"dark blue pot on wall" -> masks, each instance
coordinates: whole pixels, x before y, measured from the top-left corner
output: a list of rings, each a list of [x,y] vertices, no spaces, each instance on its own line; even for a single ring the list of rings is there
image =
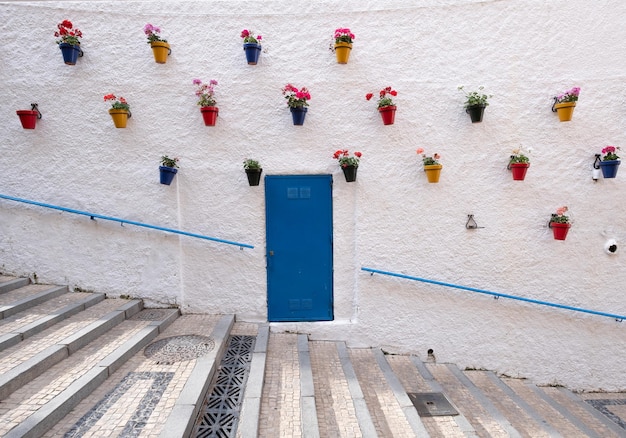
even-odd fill
[[[609,160],[607,161],[600,161],[600,165],[604,178],[615,178],[621,161],[619,160]]]
[[[79,56],[83,56],[83,53],[79,45],[71,45],[67,43],[59,43],[59,47],[62,53],[65,64],[70,65],[75,65]]]
[[[308,109],[304,107],[291,107],[290,110],[292,114],[293,124],[296,125],[303,125],[307,111]]]
[[[170,167],[162,166],[159,167],[160,173],[160,183],[166,185],[170,185],[174,178],[178,170],[178,169]]]
[[[250,65],[256,65],[258,61],[261,52],[261,48],[262,48],[260,44],[252,43],[244,43],[243,46],[246,55],[247,63]]]

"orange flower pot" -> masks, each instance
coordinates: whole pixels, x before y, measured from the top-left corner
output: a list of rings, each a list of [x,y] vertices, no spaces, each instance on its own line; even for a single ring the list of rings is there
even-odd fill
[[[349,59],[350,53],[352,49],[352,43],[342,42],[337,42],[334,47],[337,61],[340,64],[347,64]]]
[[[128,118],[132,117],[130,111],[122,109],[110,109],[109,112],[113,120],[114,124],[116,128],[126,128]]]
[[[559,117],[560,122],[571,121],[576,103],[577,102],[564,102],[562,103],[558,103],[554,105],[554,107]]]
[[[156,63],[165,64],[167,60],[167,58],[171,53],[170,45],[166,42],[160,41],[154,41],[150,43],[153,51],[153,55]]]
[[[440,164],[436,164],[434,165],[424,165],[424,170],[426,173],[427,178],[429,183],[438,183],[439,181],[441,170],[443,166]]]

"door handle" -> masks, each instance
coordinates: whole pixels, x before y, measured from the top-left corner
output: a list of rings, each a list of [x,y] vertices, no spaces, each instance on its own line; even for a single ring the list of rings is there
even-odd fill
[[[272,250],[270,250],[269,253],[270,256],[274,256],[274,251]]]

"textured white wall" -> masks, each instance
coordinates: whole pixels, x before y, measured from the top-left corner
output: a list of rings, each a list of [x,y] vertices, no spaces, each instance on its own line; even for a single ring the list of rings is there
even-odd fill
[[[382,345],[389,351],[412,351],[424,357],[430,347],[440,360],[581,388],[626,389],[625,326],[610,319],[546,308],[363,272],[361,266],[626,315],[624,254],[607,255],[602,248],[608,236],[626,243],[625,172],[613,180],[591,181],[593,155],[609,144],[624,146],[624,54],[626,50],[626,5],[616,0],[590,4],[582,0],[473,1],[336,1],[248,2],[233,0],[202,2],[0,2],[3,51],[0,72],[4,93],[0,106],[0,161],[3,171],[0,193],[255,245],[252,251],[0,200],[0,267],[4,273],[36,275],[40,281],[145,298],[152,303],[179,304],[184,312],[235,312],[240,320],[266,320],[264,187],[249,187],[240,164],[245,157],[260,159],[266,174],[334,174],[335,322],[277,325],[277,329],[301,329],[318,338],[345,338],[354,345]],[[52,35],[58,21],[70,18],[83,32],[84,57],[73,67],[64,65]],[[193,94],[192,78],[218,79],[217,96],[220,116],[216,127],[204,127]],[[304,127],[294,127],[280,90],[287,82],[310,88],[312,98]],[[482,124],[470,124],[458,85],[473,89],[482,84],[493,97]],[[396,125],[383,126],[373,101],[366,102],[363,95],[389,85],[398,90]],[[161,27],[174,52],[165,65],[156,65],[141,29],[147,21]],[[552,96],[574,86],[583,88],[572,122],[562,124],[550,110]],[[328,48],[335,27],[350,27],[357,36],[349,63],[338,66]],[[364,152],[357,183],[347,184],[331,155],[337,147]],[[257,66],[246,65],[238,33],[246,27],[264,35],[266,51]],[[115,129],[101,97],[110,92],[127,98],[133,114],[126,129]],[[514,182],[505,167],[511,150],[520,145],[533,148],[527,181]],[[566,242],[554,241],[546,225],[551,213],[561,205],[569,205],[574,223]],[[428,184],[415,150],[418,146],[441,154],[444,167],[440,184]],[[180,171],[170,187],[158,184],[158,160],[163,154],[180,157]],[[23,130],[14,112],[36,101],[44,116],[34,131]],[[464,229],[470,212],[482,229]]]

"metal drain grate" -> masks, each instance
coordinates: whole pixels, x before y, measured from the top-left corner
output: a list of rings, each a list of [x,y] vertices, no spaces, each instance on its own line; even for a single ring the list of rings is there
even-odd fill
[[[255,336],[230,336],[229,344],[205,401],[196,425],[195,438],[218,437],[222,438],[235,437],[244,390],[249,372],[255,340]]]
[[[447,416],[458,415],[458,411],[454,408],[444,395],[443,393],[433,392],[431,393],[408,393],[409,398],[417,410],[420,417]]]

